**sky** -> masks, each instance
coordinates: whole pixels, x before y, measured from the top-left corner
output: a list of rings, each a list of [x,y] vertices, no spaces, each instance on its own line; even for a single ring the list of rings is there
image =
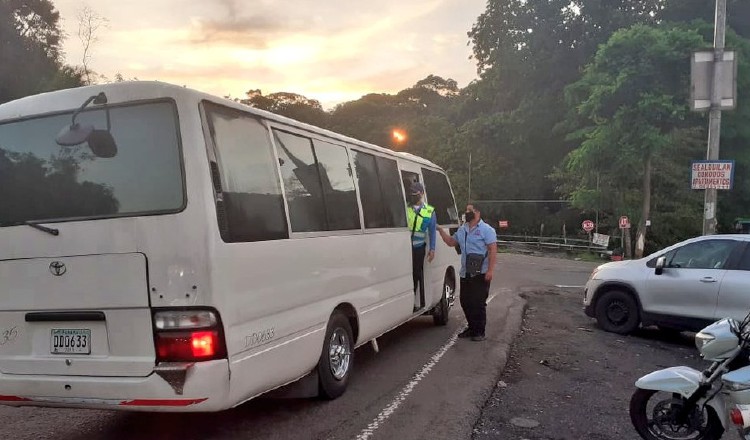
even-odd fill
[[[109,78],[120,72],[126,79],[156,80],[182,85],[217,95],[244,98],[247,90],[260,89],[264,95],[281,91],[298,93],[321,102],[326,110],[344,101],[355,100],[368,93],[394,93],[409,87],[431,74],[454,79],[462,88],[477,77],[467,33],[485,8],[486,0],[282,0],[140,0],[114,1],[52,0],[61,15],[61,25],[67,37],[63,45],[67,64],[82,65],[83,46],[78,36],[78,14],[87,5],[98,15],[107,19],[106,27],[100,28],[91,50],[90,69]]]

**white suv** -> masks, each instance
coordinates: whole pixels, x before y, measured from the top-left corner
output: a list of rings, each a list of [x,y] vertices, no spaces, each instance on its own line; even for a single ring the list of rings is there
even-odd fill
[[[642,259],[607,263],[595,268],[586,285],[584,296],[585,314],[596,319],[600,327],[607,331],[624,334],[634,331],[641,325],[656,325],[664,329],[697,331],[709,323],[725,317],[742,320],[750,308],[750,235],[714,235],[695,238],[679,243]]]

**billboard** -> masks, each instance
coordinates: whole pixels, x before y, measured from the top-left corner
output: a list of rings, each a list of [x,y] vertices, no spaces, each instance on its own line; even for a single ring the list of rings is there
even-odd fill
[[[708,189],[727,190],[732,189],[733,183],[735,164],[734,160],[717,160],[713,161],[705,160],[703,161],[693,161],[691,165],[691,188],[695,190]]]

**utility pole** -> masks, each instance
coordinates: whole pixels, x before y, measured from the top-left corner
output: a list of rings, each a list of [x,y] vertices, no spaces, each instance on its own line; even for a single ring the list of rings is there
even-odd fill
[[[600,174],[598,171],[597,174],[596,188],[597,196],[597,206],[596,210],[595,229],[595,233],[599,234],[598,233],[599,221],[600,201],[601,197],[600,196]]]
[[[471,148],[469,151],[468,160],[468,164],[469,168],[468,173],[468,202],[472,202],[471,193],[471,184],[472,164],[472,159]]]
[[[721,72],[724,55],[726,27],[726,0],[716,0],[713,74],[711,92],[711,106],[709,116],[709,126],[707,156],[708,160],[719,160],[721,121]],[[705,190],[703,234],[707,235],[716,234],[717,189],[710,188]]]

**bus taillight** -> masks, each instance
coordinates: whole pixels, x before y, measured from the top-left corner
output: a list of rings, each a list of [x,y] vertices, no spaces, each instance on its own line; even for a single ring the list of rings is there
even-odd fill
[[[157,361],[166,362],[202,361],[226,358],[226,349],[218,318],[215,312],[207,310],[189,310],[160,310],[155,312],[154,317]]]

